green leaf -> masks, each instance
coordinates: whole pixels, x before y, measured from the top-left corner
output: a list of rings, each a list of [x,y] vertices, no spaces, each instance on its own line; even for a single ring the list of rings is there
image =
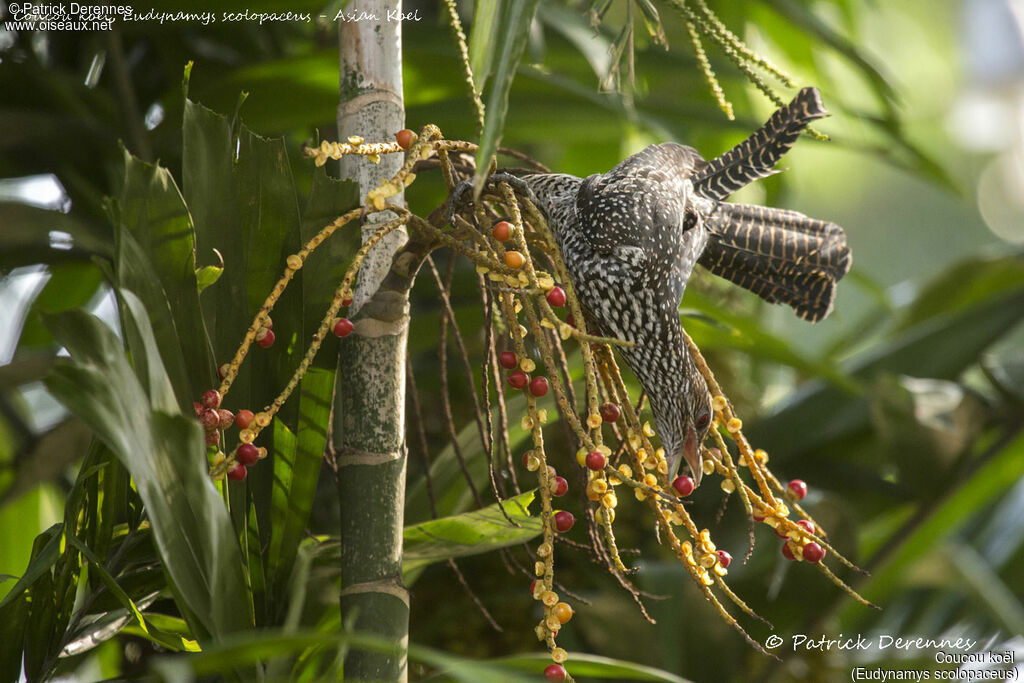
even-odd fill
[[[580,677],[584,680],[594,678],[620,680],[661,681],[672,683],[687,683],[687,680],[669,672],[622,660],[579,652],[570,652],[565,667],[574,678]],[[515,670],[526,672],[535,672],[551,661],[547,653],[536,653],[496,659],[493,663]]]
[[[305,536],[321,468],[331,410],[331,399],[334,383],[334,373],[311,366],[299,386],[300,412],[298,434],[295,438],[279,420],[274,419],[274,486],[272,496],[270,547],[267,554],[267,570],[272,587],[283,602],[286,583],[291,575],[299,544]]]
[[[455,516],[442,518],[407,527],[404,531],[403,577],[407,584],[424,566],[450,558],[478,554],[526,542],[542,532],[542,523],[539,517],[531,516],[527,508],[534,499],[535,491],[530,491],[504,501],[484,508]],[[506,513],[519,526],[513,526],[506,517]]]
[[[941,548],[942,540],[955,534],[973,520],[978,512],[1009,490],[1024,476],[1024,436],[1018,436],[971,477],[970,481],[950,496],[922,523],[918,525],[883,568],[874,572],[870,583],[863,595],[877,604],[886,604],[895,591],[905,590],[905,585],[899,578],[905,576],[913,564],[934,550]]]
[[[464,511],[474,504],[472,494],[466,483],[464,474],[452,445],[448,443],[440,453],[432,459],[430,473],[438,515],[444,516],[457,514]],[[456,439],[465,460],[469,475],[478,488],[487,486],[487,461],[475,422],[470,421],[458,433]],[[406,506],[406,520],[413,521],[428,519],[431,515],[425,477],[411,484],[407,493]],[[508,425],[510,446],[514,450],[530,435],[515,419]],[[526,398],[519,392],[514,395],[506,395],[507,411],[510,416],[523,414],[526,409]]]
[[[499,145],[508,109],[508,97],[518,64],[527,41],[529,30],[540,0],[511,0],[502,4],[501,27],[490,46],[491,50],[500,50],[493,80],[486,104],[485,120],[477,158],[477,169],[474,178],[474,192],[477,197],[482,189],[490,167],[490,162]]]
[[[999,258],[970,258],[958,263],[939,274],[923,286],[922,290],[907,311],[901,317],[898,329],[905,329],[928,319],[966,309],[1002,292],[1024,285],[1024,256],[1016,255]]]
[[[854,359],[848,366],[848,372],[856,380],[867,381],[883,373],[902,374],[921,378],[954,379],[975,361],[984,350],[1020,322],[1020,310],[1024,310],[1024,287],[1018,287],[999,296],[992,297],[963,310],[933,317],[904,331],[888,344],[878,347]],[[861,396],[848,394],[816,380],[806,384],[777,412],[754,425],[748,431],[748,439],[771,452],[783,444],[787,458],[794,458],[837,440],[846,440],[868,428],[867,401]]]
[[[469,42],[470,65],[474,76],[475,85],[479,92],[482,92],[490,75],[494,54],[498,47],[498,19],[501,3],[496,0],[477,0],[474,4],[473,22]]]
[[[196,270],[196,278],[199,292],[201,292],[218,281],[223,271],[223,267],[217,266],[205,266]]]
[[[35,542],[38,550],[33,556],[26,570],[0,602],[0,609],[4,608],[20,596],[38,579],[51,570],[61,553],[62,525],[56,524],[38,536]]]
[[[103,565],[102,561],[97,557],[93,551],[74,535],[67,535],[66,537],[69,543],[79,550],[89,563],[93,572],[97,573],[104,584],[130,614],[134,621],[143,632],[149,633],[145,620],[135,603]]]
[[[390,640],[360,633],[326,633],[305,631],[296,633],[267,630],[234,636],[224,643],[204,648],[201,653],[172,659],[176,670],[190,671],[197,676],[208,676],[290,655],[317,646],[347,647],[387,653],[395,652],[399,646]],[[526,683],[536,680],[536,671],[528,676],[518,674],[515,670],[488,662],[472,661],[411,643],[408,648],[408,660],[425,664],[443,671],[454,680],[475,683],[482,681],[499,681],[510,683]]]
[[[144,303],[159,343],[160,355],[171,379],[179,407],[186,413],[194,399],[211,386],[213,365],[209,354],[199,301],[195,259],[196,245],[191,216],[177,185],[167,169],[141,161],[124,150],[125,175],[124,186],[118,198],[118,217],[116,267],[118,286],[136,293]]]
[[[5,226],[0,233],[0,272],[35,263],[88,262],[92,256],[109,257],[111,251],[109,241],[104,237],[102,229],[71,215],[14,202],[0,202],[0,225]],[[70,234],[70,241],[62,236]],[[56,243],[61,248],[53,248]]]
[[[53,395],[94,430],[128,469],[146,509],[163,565],[167,571],[180,608],[197,620],[189,625],[201,640],[219,642],[227,633],[252,628],[253,616],[240,550],[221,498],[207,475],[201,429],[195,419],[154,411],[112,331],[96,318],[79,310],[46,317],[46,321],[55,338],[67,348],[74,362],[57,366],[45,383]],[[139,329],[152,335],[145,318],[133,320]],[[125,307],[125,314],[132,315],[132,307]]]

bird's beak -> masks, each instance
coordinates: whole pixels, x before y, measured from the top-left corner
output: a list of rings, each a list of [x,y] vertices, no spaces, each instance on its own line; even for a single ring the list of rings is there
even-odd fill
[[[700,449],[694,425],[687,423],[683,447],[683,457],[690,468],[695,485],[699,485],[703,474],[703,470],[701,460]]]

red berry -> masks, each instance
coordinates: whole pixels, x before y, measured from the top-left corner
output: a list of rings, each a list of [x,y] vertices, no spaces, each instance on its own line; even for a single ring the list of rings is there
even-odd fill
[[[532,597],[534,595],[535,587],[536,589],[537,580],[532,580],[530,584],[529,592]]]
[[[264,327],[265,333],[262,337],[258,338],[257,342],[260,347],[266,349],[273,345],[275,339],[275,335],[273,331]]]
[[[510,238],[512,226],[509,222],[503,220],[496,223],[493,228],[492,233],[494,239],[500,242],[506,242]]]
[[[347,307],[351,305],[353,300],[350,296],[350,298],[347,298],[342,301],[342,306]]]
[[[556,484],[554,493],[552,494],[557,497],[562,496],[566,494],[568,490],[568,483],[565,478],[560,476],[556,476],[555,480]]]
[[[727,551],[721,550],[717,550],[716,553],[718,557],[720,565],[724,568],[728,568],[732,561],[732,557]]]
[[[807,494],[807,485],[803,480],[795,479],[788,483],[787,488],[790,495],[794,500],[799,501],[804,499]]]
[[[238,448],[236,454],[237,459],[242,465],[249,466],[254,465],[259,459],[259,449],[251,443],[243,443]]]
[[[222,364],[217,370],[218,380],[223,381],[227,375],[230,368],[230,364]]]
[[[256,415],[251,410],[243,409],[238,412],[235,419],[235,424],[241,429],[247,429],[253,421]]]
[[[197,418],[201,416],[203,409],[202,405],[198,402],[193,402],[194,411]]]
[[[339,318],[335,324],[333,330],[334,334],[340,338],[345,337],[352,333],[354,326],[352,322],[346,318]]]
[[[549,387],[548,379],[542,376],[538,376],[531,380],[529,387],[531,394],[536,397],[543,397],[548,393]]]
[[[587,467],[592,470],[597,471],[602,470],[606,464],[606,456],[600,452],[596,451],[592,451],[587,454],[585,461]]]
[[[673,480],[672,485],[680,496],[685,497],[690,495],[695,489],[695,482],[690,476],[682,475],[677,477]]]
[[[241,464],[230,470],[227,474],[228,478],[235,481],[241,481],[245,479],[247,475],[247,470],[246,466]]]
[[[203,393],[201,401],[204,408],[211,409],[215,409],[219,407],[221,402],[221,396],[219,392],[213,388]]]
[[[555,286],[548,293],[546,297],[547,300],[550,305],[555,308],[563,307],[566,303],[567,299],[565,291],[561,287]]]
[[[205,433],[205,444],[208,446],[214,446],[219,445],[220,441],[220,432],[216,430],[212,430]]]
[[[803,559],[814,564],[822,560],[826,553],[824,549],[818,544],[814,542],[810,542],[805,545],[803,549]]]
[[[509,374],[507,380],[509,385],[516,389],[523,389],[529,383],[529,377],[523,370],[516,370]]]
[[[571,512],[565,511],[557,511],[554,516],[554,525],[557,531],[561,533],[569,531],[575,523],[575,519]]]
[[[617,422],[621,415],[621,410],[617,404],[609,402],[600,406],[599,412],[603,420],[608,423],[612,423]]]
[[[504,351],[499,354],[499,363],[503,368],[511,370],[517,367],[518,361],[516,354],[512,351]]]
[[[565,322],[570,326],[575,328],[576,324],[575,323],[575,319],[572,313],[571,313],[566,316]]]
[[[403,129],[395,134],[396,141],[401,148],[407,150],[411,148],[417,136],[411,129]]]
[[[545,677],[550,681],[559,682],[565,681],[567,673],[564,667],[559,664],[551,664],[545,668],[544,673]]]
[[[792,551],[789,545],[789,541],[782,544],[782,549],[781,551],[784,557],[789,560],[794,560],[796,559],[792,552]]]
[[[223,430],[228,429],[234,421],[235,417],[229,410],[223,409],[217,410],[219,418],[218,429]]]
[[[200,421],[205,429],[209,431],[215,430],[219,427],[220,417],[216,410],[204,410],[200,416]]]
[[[802,527],[806,531],[812,534],[816,533],[816,531],[813,523],[805,519],[801,519],[796,522],[798,526]]]

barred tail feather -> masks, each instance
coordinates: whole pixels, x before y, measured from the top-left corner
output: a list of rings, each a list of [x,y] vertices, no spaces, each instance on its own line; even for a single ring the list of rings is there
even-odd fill
[[[712,199],[723,200],[742,187],[758,179],[773,174],[775,165],[792,146],[801,132],[812,121],[828,115],[821,101],[820,92],[815,88],[809,87],[801,90],[788,105],[777,110],[762,127],[744,141],[721,156],[710,161],[693,179],[694,189],[697,194]]]
[[[842,228],[835,224],[810,218],[798,212],[750,205],[722,203],[704,224],[710,236],[699,263],[713,273],[753,292],[770,303],[784,303],[792,307],[801,318],[815,323],[831,313],[836,283],[849,271],[851,257]]]

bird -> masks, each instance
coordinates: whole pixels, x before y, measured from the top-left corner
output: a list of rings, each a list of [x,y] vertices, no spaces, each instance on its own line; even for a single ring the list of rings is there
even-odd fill
[[[770,302],[790,305],[799,317],[817,323],[832,311],[836,283],[848,272],[852,260],[844,232],[838,225],[784,209],[726,202],[742,186],[775,173],[775,166],[810,122],[828,115],[817,88],[809,87],[800,90],[789,104],[781,107],[751,136],[722,155],[707,162],[694,148],[673,142],[651,145],[607,171],[584,178],[562,173],[491,174],[488,183],[506,182],[540,209],[554,237],[589,326],[603,335],[632,343],[617,349],[648,397],[672,479],[685,461],[696,484],[702,479],[701,445],[712,423],[712,401],[707,384],[687,348],[678,310],[689,276],[697,264]],[[452,193],[452,208],[465,203],[468,180]]]

